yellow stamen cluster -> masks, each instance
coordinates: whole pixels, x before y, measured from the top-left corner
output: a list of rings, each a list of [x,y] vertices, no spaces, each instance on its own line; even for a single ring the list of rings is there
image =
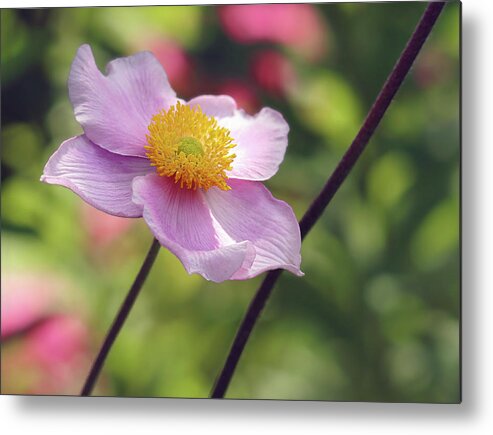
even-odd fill
[[[194,190],[200,188],[206,190],[215,185],[224,191],[230,189],[226,182],[228,178],[225,172],[233,169],[231,165],[236,155],[229,152],[235,145],[228,129],[218,125],[215,119],[204,114],[199,106],[192,108],[179,102],[168,110],[164,110],[154,115],[148,128],[146,155],[160,176],[174,177],[175,183],[180,183],[180,187]]]

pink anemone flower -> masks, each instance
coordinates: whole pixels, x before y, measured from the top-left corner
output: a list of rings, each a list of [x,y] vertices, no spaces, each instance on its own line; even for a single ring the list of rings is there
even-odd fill
[[[267,270],[283,268],[301,277],[300,262],[301,239],[298,223],[290,206],[274,197],[261,182],[270,178],[276,173],[286,151],[289,127],[279,112],[266,107],[253,117],[239,110],[231,97],[206,95],[194,98],[187,102],[177,98],[161,65],[151,53],[144,52],[110,61],[105,76],[98,70],[90,46],[84,45],[79,48],[71,68],[68,82],[69,94],[77,121],[81,124],[84,134],[69,139],[62,143],[46,164],[41,180],[69,188],[92,206],[112,215],[131,218],[143,217],[158,241],[180,259],[188,273],[197,273],[212,281],[249,279]]]

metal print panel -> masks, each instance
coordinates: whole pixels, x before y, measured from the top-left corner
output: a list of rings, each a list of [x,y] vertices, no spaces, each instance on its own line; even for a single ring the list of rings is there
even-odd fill
[[[2,199],[1,326],[1,394],[47,395],[455,403],[460,402],[460,3],[386,2],[368,3],[12,9],[1,9]]]

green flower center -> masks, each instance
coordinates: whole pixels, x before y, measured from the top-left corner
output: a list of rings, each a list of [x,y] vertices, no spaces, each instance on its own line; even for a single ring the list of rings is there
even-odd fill
[[[192,137],[184,137],[179,140],[178,146],[178,153],[183,152],[186,156],[191,155],[200,156],[204,155],[203,145],[199,141]]]

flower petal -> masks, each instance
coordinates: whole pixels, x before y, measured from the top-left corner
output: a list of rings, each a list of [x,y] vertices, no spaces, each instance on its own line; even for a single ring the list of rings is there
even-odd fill
[[[177,97],[171,88],[164,70],[152,54],[148,52],[142,52],[132,56],[114,60],[107,65],[107,76],[102,75],[97,67],[89,45],[81,45],[72,64],[68,82],[70,98],[72,102],[76,119],[82,126],[87,137],[93,142],[110,151],[124,155],[145,156],[146,134],[152,116],[162,109],[166,109],[175,103]]]
[[[171,178],[161,177],[156,174],[150,174],[143,177],[136,178],[133,183],[134,201],[143,207],[143,216],[155,236],[162,245],[166,247],[180,259],[188,273],[199,273],[207,279],[218,282],[230,279],[233,274],[243,268],[249,268],[255,256],[254,247],[247,241],[237,243],[229,238],[214,222],[204,200],[200,190],[181,189]]]
[[[61,185],[70,189],[91,205],[102,211],[116,216],[127,217],[142,217],[142,207],[132,202],[132,180],[136,177],[147,173],[152,170],[148,160],[137,157],[123,156],[109,152],[89,141],[87,137],[83,135],[69,139],[61,144],[57,151],[51,156],[45,167],[41,180],[47,183]]]
[[[293,211],[289,205],[282,201],[276,199],[262,183],[238,180],[230,180],[231,191],[223,191],[216,188],[212,188],[205,192],[204,196],[213,216],[229,236],[238,242],[248,240],[254,245],[256,254],[253,264],[249,268],[238,271],[231,279],[248,279],[268,270],[283,268],[299,276],[303,275],[300,269],[301,255],[300,257],[301,241],[299,226]]]
[[[270,108],[264,108],[255,116],[248,115],[242,111],[236,111],[234,116],[220,119],[219,124],[229,129],[237,146],[232,150],[236,156],[233,165],[233,169],[227,174],[231,178],[250,180],[266,180],[273,176],[277,171],[287,149],[289,127],[280,113]]]
[[[233,116],[237,107],[235,100],[231,97],[226,95],[204,95],[191,99],[188,103],[188,105],[193,108],[198,105],[199,105],[203,113],[209,116],[220,118]]]

